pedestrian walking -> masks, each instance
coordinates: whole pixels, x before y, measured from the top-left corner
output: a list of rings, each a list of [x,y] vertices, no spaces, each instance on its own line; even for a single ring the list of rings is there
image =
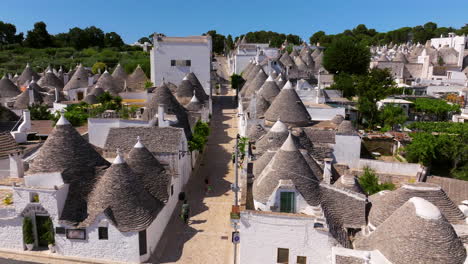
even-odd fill
[[[182,206],[181,216],[185,224],[187,224],[189,219],[190,209],[190,207],[187,201],[188,200],[184,200],[184,202]]]
[[[212,189],[211,185],[210,185],[208,177],[207,179],[206,177],[204,181],[205,183],[205,193],[208,194]]]

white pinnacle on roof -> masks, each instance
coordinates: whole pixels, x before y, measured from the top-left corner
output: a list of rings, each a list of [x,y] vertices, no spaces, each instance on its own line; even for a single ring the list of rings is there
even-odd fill
[[[108,73],[107,67],[104,72],[105,73],[103,74]]]
[[[408,200],[414,205],[416,215],[422,218],[429,220],[436,220],[440,218],[441,217],[441,213],[439,209],[436,206],[424,199],[419,197],[412,197],[412,198]]]
[[[188,80],[187,74],[183,79],[184,80]]]
[[[278,119],[269,131],[279,133],[287,131],[287,126],[282,122]]]
[[[113,162],[113,164],[121,164],[125,163],[125,161],[121,154],[120,150],[118,148],[117,150],[117,155]]]
[[[63,113],[61,113],[61,116],[57,122],[56,125],[70,125],[70,122],[65,118]]]
[[[144,146],[141,142],[140,140],[140,136],[137,137],[137,142],[134,147],[135,148],[144,148]]]
[[[293,89],[293,87],[290,81],[288,80],[285,85],[284,85],[282,89]]]
[[[287,139],[286,140],[281,147],[280,150],[285,151],[291,152],[293,151],[297,151],[297,148],[293,140],[291,132],[290,132]]]
[[[274,80],[270,74],[266,81],[273,82]]]
[[[190,102],[194,102],[195,103],[199,102],[198,97],[197,99],[196,94],[194,94],[190,101]]]

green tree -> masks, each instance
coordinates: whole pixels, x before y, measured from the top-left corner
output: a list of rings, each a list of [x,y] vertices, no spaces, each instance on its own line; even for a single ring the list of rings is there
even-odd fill
[[[317,31],[319,32],[315,32],[309,39],[309,43],[312,45],[316,45],[315,44],[320,42],[323,37],[327,35],[326,34],[324,31]]]
[[[323,63],[324,67],[330,72],[334,74],[338,74],[343,72],[350,74],[363,74],[367,73],[369,67],[371,54],[370,53],[369,48],[361,44],[354,42],[352,38],[348,37],[340,37],[342,38],[335,39],[324,52]]]
[[[24,217],[23,222],[22,228],[23,234],[23,240],[25,244],[33,244],[34,242],[33,226],[32,221],[30,217]]]
[[[234,73],[233,75],[232,73],[230,80],[231,78],[231,87],[236,90],[241,88],[245,81],[242,77],[243,76]]]
[[[385,190],[392,190],[396,189],[394,184],[389,182],[387,183],[379,183],[379,180],[375,173],[371,168],[365,166],[363,176],[360,176],[358,180],[360,185],[364,191],[367,195],[371,195],[379,192]]]
[[[407,120],[407,116],[403,108],[396,105],[390,104],[389,104],[382,107],[384,108],[380,110],[380,119],[383,123],[384,127],[391,128],[389,129],[394,130],[396,125],[401,125]]]
[[[374,68],[368,74],[355,77],[355,85],[358,98],[358,109],[360,113],[365,120],[368,127],[373,128],[379,121],[379,116],[377,106],[377,102],[396,92],[397,88],[388,69],[382,69]]]
[[[28,110],[30,111],[31,120],[49,120],[51,117],[51,113],[50,113],[47,105],[39,104],[33,104],[32,106],[28,106]]]
[[[107,67],[107,65],[105,63],[101,62],[96,62],[92,67],[92,73],[94,74],[103,73]]]
[[[445,101],[441,99],[423,98],[417,98],[414,102],[414,109],[418,112],[424,116],[427,116],[438,121],[447,119],[449,113],[458,113],[460,110],[460,106],[456,104],[450,104]]]
[[[106,33],[104,39],[104,44],[106,47],[110,47],[119,48],[125,45],[121,37],[115,32],[109,32],[111,33]]]
[[[216,30],[211,30],[206,33],[206,34],[211,36],[212,38],[212,44],[213,48],[212,48],[214,53],[216,53],[220,54],[224,53],[225,40],[226,40],[225,36],[217,33]]]
[[[226,39],[226,43],[227,47],[231,50],[234,49],[234,42],[232,36],[229,34]]]
[[[144,42],[152,43],[150,39],[151,38],[145,37],[143,37],[139,39],[138,42],[142,44],[146,43]]]
[[[3,45],[19,43],[23,40],[23,33],[16,34],[16,30],[17,30],[15,25],[9,23],[5,23],[2,21],[0,21],[0,46]]]
[[[406,153],[406,157],[409,162],[421,163],[427,166],[429,166],[432,162],[437,156],[437,150],[438,144],[437,140],[435,136],[429,133],[416,133],[411,135],[412,139],[411,143],[405,148]]]
[[[34,24],[34,29],[27,32],[27,36],[25,40],[25,45],[29,47],[36,48],[43,48],[52,46],[52,38],[49,34],[47,30],[47,27],[45,23],[41,21]]]
[[[188,142],[189,148],[190,151],[194,151],[197,150],[201,152],[203,149],[207,141],[207,139],[210,133],[210,129],[208,124],[203,122],[202,123],[199,119],[195,125],[194,130],[192,137]]]
[[[356,95],[354,80],[352,75],[343,72],[338,74],[334,75],[334,81],[333,85],[331,85],[329,89],[336,89],[342,91],[343,95],[343,97],[349,98]]]

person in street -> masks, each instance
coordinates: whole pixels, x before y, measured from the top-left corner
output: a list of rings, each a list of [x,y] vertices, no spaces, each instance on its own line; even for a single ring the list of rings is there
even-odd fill
[[[189,219],[190,208],[188,203],[187,200],[184,200],[184,202],[182,206],[182,209],[181,216],[185,224],[187,224]]]
[[[207,178],[205,178],[205,193],[208,194],[212,189],[212,188],[209,183],[209,179]]]

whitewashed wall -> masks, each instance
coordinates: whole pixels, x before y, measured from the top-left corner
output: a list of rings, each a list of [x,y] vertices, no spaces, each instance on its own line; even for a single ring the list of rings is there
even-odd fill
[[[22,223],[22,218],[17,216],[16,212],[14,208],[0,208],[0,248],[19,250],[23,250]]]
[[[56,235],[56,249],[58,254],[69,256],[73,256],[85,258],[103,259],[123,262],[136,263],[140,263],[138,232],[130,232],[122,233],[110,223],[108,223],[106,218],[102,213],[93,224],[86,228],[86,240],[73,240],[67,239],[65,234],[60,235]],[[98,226],[108,227],[108,240],[99,240],[98,233]]]
[[[375,172],[386,174],[396,174],[401,175],[416,176],[418,172],[422,172],[423,168],[420,164],[414,163],[410,163],[390,162],[375,160],[364,159],[360,159],[358,165],[357,169],[363,169],[366,167],[372,168]]]
[[[156,42],[151,52],[151,81],[156,85],[161,85],[164,80],[179,85],[185,75],[191,71],[194,72],[205,90],[206,94],[210,95],[211,87],[210,79],[211,81],[211,43],[180,43],[172,42],[164,43],[164,41]],[[191,60],[191,67],[185,67],[171,66],[171,60]]]
[[[110,128],[123,127],[145,127],[149,126],[148,122],[144,121],[134,120],[114,119],[106,118],[88,118],[88,127],[89,143],[90,143],[101,148],[103,148],[109,132]]]
[[[336,115],[341,115],[344,117],[346,113],[346,109],[344,108],[329,108],[331,107],[324,108],[308,107],[306,108],[312,119],[312,120],[317,121],[322,121],[329,120],[333,119]]]
[[[307,264],[330,263],[332,247],[337,244],[336,240],[331,237],[328,232],[320,230],[314,228],[313,217],[299,215],[259,212],[251,211],[241,211],[240,230],[240,263],[244,264],[273,263],[277,263],[277,248],[289,248],[289,263],[296,263],[297,256],[307,256]]]
[[[361,140],[359,136],[355,135],[351,136],[352,135],[335,135],[335,142],[333,154],[334,158],[337,163],[346,164],[351,168],[356,168],[359,164],[361,145]]]

